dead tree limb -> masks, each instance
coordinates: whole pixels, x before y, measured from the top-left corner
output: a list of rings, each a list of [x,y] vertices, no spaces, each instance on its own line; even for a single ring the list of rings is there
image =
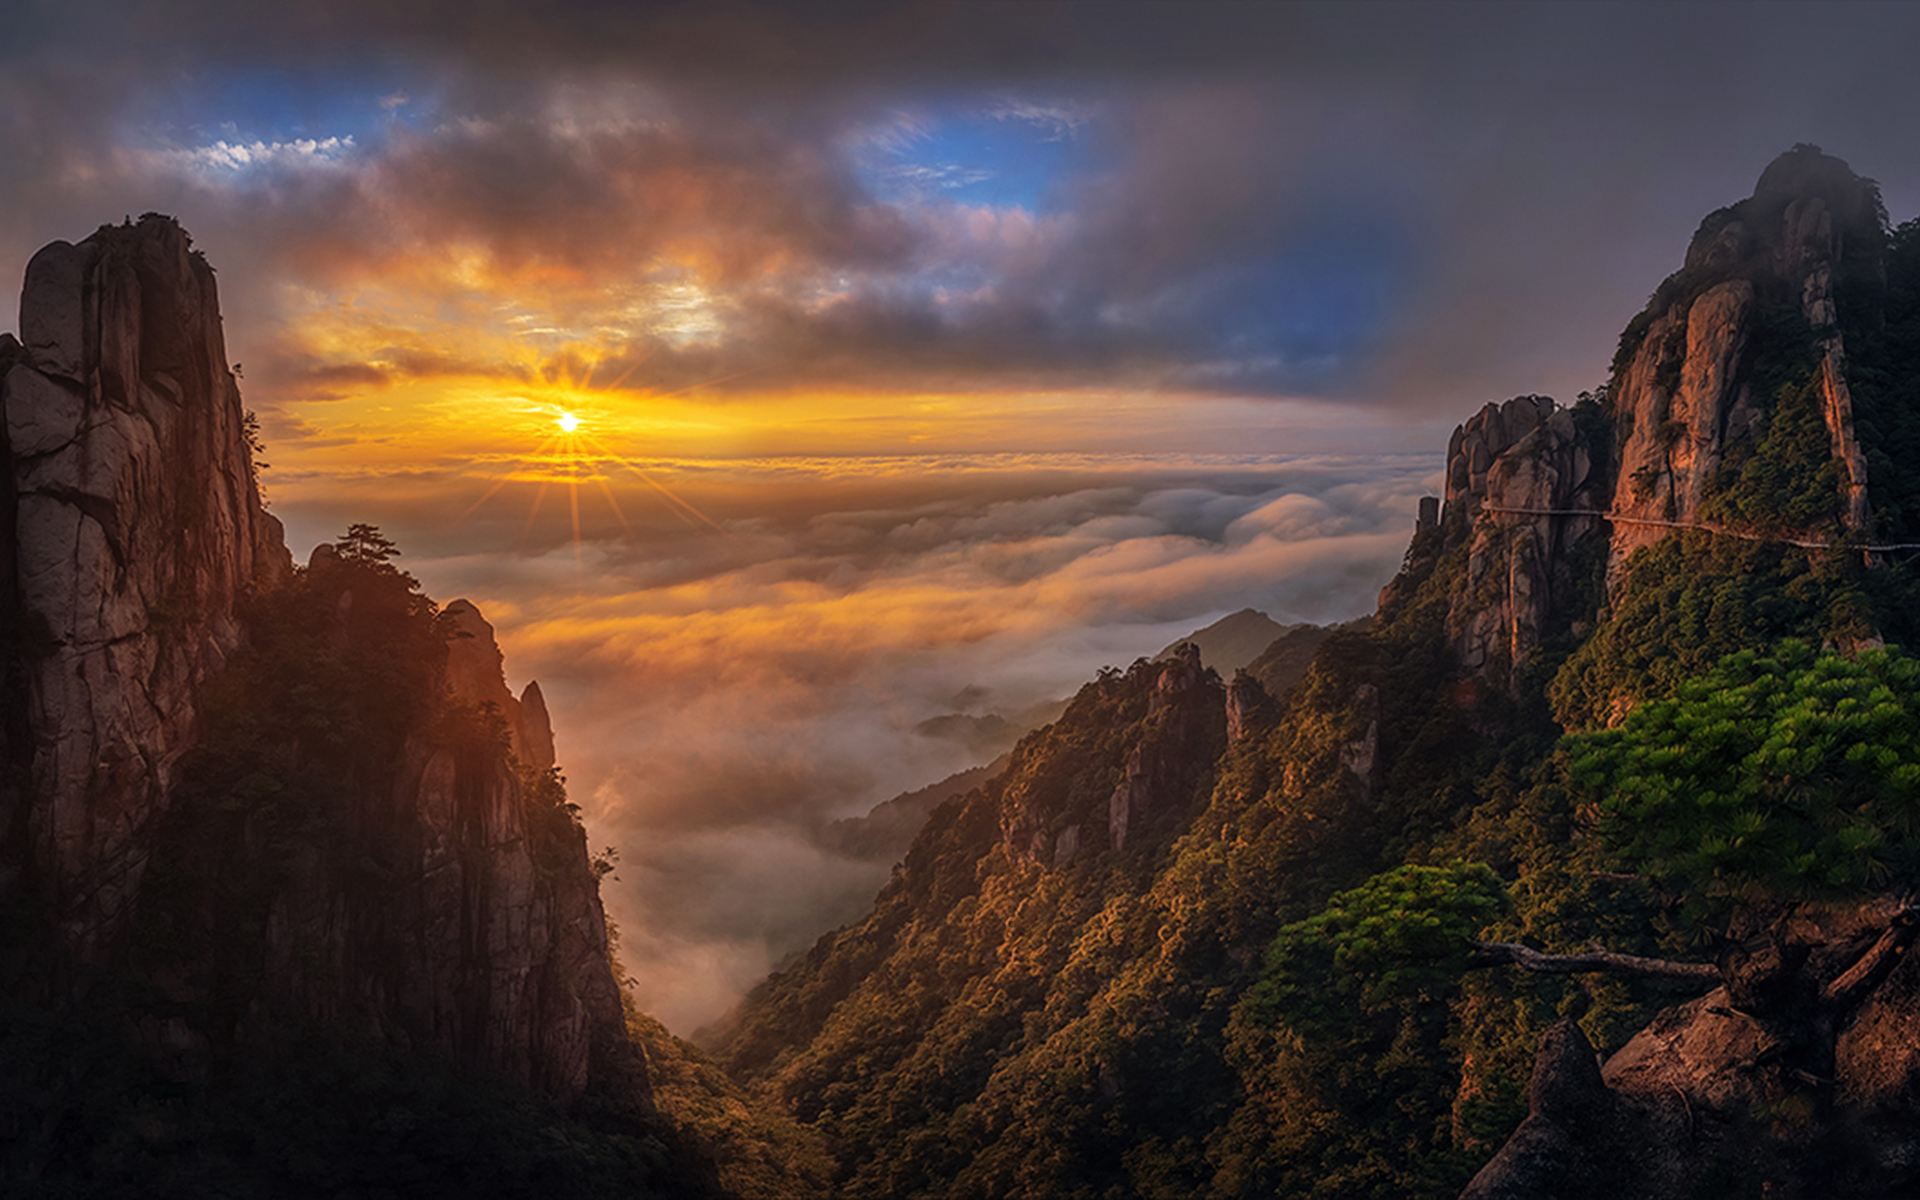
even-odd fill
[[[1685,984],[1712,985],[1721,981],[1720,970],[1712,964],[1658,959],[1600,950],[1571,954],[1546,953],[1518,943],[1490,942],[1475,940],[1468,962],[1469,967],[1511,966],[1531,972],[1553,974],[1611,973]]]
[[[1822,999],[1831,1011],[1842,1012],[1849,1010],[1888,974],[1920,933],[1920,915],[1913,907],[1902,907],[1872,945],[1845,971],[1828,983],[1823,990]]]

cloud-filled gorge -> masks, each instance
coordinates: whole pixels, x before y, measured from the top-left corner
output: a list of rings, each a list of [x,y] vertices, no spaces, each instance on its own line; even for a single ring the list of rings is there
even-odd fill
[[[568,499],[556,493],[534,510],[539,481],[509,482],[463,518],[482,488],[400,478],[367,480],[414,570],[441,598],[472,597],[499,627],[514,681],[539,678],[555,714],[562,761],[595,843],[618,846],[622,864],[606,895],[644,1004],[677,1029],[712,1019],[772,966],[833,923],[856,916],[885,877],[887,864],[837,854],[820,835],[824,823],[991,757],[994,749],[952,727],[919,728],[939,716],[1014,717],[1068,695],[1103,665],[1123,664],[1228,611],[1252,604],[1284,620],[1330,621],[1361,614],[1400,560],[1418,495],[1434,490],[1437,461],[1428,456],[951,456],[651,464],[649,474],[715,523],[686,518],[642,480],[614,481],[612,497],[581,487],[583,538],[573,542]],[[285,500],[296,545],[323,538],[356,509],[318,495]]]

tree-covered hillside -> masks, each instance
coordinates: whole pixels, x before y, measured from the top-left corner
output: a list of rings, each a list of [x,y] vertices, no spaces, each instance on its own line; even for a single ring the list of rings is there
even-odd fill
[[[1457,1194],[1525,1118],[1534,1132],[1503,1154],[1487,1195],[1559,1194],[1515,1184],[1516,1158],[1541,1145],[1649,1164],[1621,1194],[1802,1194],[1840,1138],[1847,1036],[1906,944],[1895,894],[1913,881],[1915,667],[1889,643],[1912,646],[1920,597],[1911,554],[1862,548],[1904,528],[1905,442],[1920,380],[1908,358],[1917,270],[1910,229],[1888,232],[1873,186],[1809,147],[1771,166],[1752,199],[1707,219],[1687,260],[1628,331],[1610,384],[1570,413],[1530,399],[1484,413],[1455,437],[1444,517],[1419,531],[1373,622],[1328,636],[1301,684],[1276,699],[1206,679],[1177,702],[1224,716],[1229,740],[1183,739],[1177,763],[1152,713],[1168,668],[1147,662],[1088,686],[1058,722],[1023,741],[1003,779],[938,811],[867,919],[831,935],[756,992],[714,1042],[723,1063],[826,1137],[841,1194],[862,1197],[1442,1197]],[[1533,1052],[1566,1019],[1603,1052],[1633,1046],[1592,1094],[1594,1135],[1624,1138],[1604,1154],[1546,1126]],[[1704,1005],[1758,1023],[1774,1050],[1711,1045],[1752,1083],[1715,1093],[1646,1041]],[[1715,1145],[1800,1146],[1804,1154],[1669,1154],[1652,1114],[1677,1097]],[[1159,793],[1151,835],[1114,842],[1096,817],[1141,797],[1142,763],[1180,785]],[[1849,516],[1862,461],[1871,473],[1872,522]]]

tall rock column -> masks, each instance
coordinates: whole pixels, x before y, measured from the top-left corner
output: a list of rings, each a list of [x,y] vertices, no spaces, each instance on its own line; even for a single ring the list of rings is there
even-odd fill
[[[1572,414],[1545,396],[1522,396],[1501,404],[1489,404],[1455,431],[1449,449],[1442,531],[1450,546],[1466,545],[1465,585],[1452,597],[1447,618],[1447,633],[1463,666],[1504,686],[1546,635],[1574,592],[1570,548],[1598,527],[1598,518],[1564,514],[1599,509],[1600,460]]]
[[[173,769],[193,741],[197,687],[222,665],[241,635],[236,608],[251,589],[271,585],[289,567],[279,522],[263,510],[256,486],[238,388],[228,366],[213,272],[173,220],[149,215],[135,225],[106,227],[79,244],[52,243],[29,263],[20,308],[21,342],[0,384],[7,453],[3,587],[17,622],[9,669],[23,683],[27,745],[7,745],[16,794],[7,796],[6,886],[36,891],[56,915],[69,948],[84,958],[102,957],[118,933],[145,862],[145,830],[167,804]]]
[[[523,764],[540,771],[555,766],[556,759],[549,713],[537,681],[530,681],[520,697],[514,697],[504,679],[504,659],[497,642],[494,628],[471,601],[462,598],[450,602],[442,611],[450,630],[447,669],[449,687],[457,698],[474,705],[492,707],[504,721],[512,751]]]
[[[1816,374],[1838,482],[1835,532],[1856,532],[1869,526],[1866,458],[1856,429],[1837,291],[1842,280],[1871,287],[1884,285],[1883,216],[1876,188],[1838,160],[1805,145],[1782,155],[1763,172],[1751,197],[1706,218],[1688,248],[1685,267],[1664,284],[1630,330],[1625,357],[1617,365],[1609,405],[1620,449],[1612,508],[1619,516],[1650,522],[1698,523],[1730,454],[1742,452],[1753,439],[1774,398],[1754,393],[1753,347],[1765,335],[1764,309],[1797,311],[1811,337],[1808,365]],[[1670,535],[1660,524],[1617,521],[1610,554],[1614,575],[1632,552]]]

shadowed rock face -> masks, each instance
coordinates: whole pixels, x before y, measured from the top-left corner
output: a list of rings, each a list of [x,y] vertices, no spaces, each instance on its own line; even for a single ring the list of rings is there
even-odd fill
[[[1859,964],[1875,957],[1897,905],[1878,903],[1842,910],[1806,909],[1779,924],[1760,948],[1724,962],[1725,985],[1663,1011],[1596,1070],[1592,1049],[1571,1022],[1563,1022],[1544,1037],[1536,1059],[1529,1116],[1463,1194],[1463,1200],[1503,1200],[1507,1197],[1629,1196],[1657,1200],[1726,1195],[1890,1197],[1912,1195],[1920,1180],[1920,960],[1906,953],[1870,975],[1863,994],[1836,1004],[1832,989]]]
[[[0,852],[0,886],[22,911],[51,918],[54,956],[20,972],[62,995],[66,958],[147,972],[182,1009],[177,1039],[192,1052],[275,1040],[303,1028],[418,1050],[571,1100],[601,1071],[619,1071],[623,1096],[644,1097],[646,1074],[627,1046],[598,889],[582,830],[538,777],[555,763],[552,729],[537,685],[513,697],[491,625],[466,601],[451,604],[435,628],[454,635],[428,652],[428,693],[408,728],[377,731],[385,750],[353,764],[307,761],[289,733],[277,759],[287,784],[310,782],[320,835],[264,848],[269,802],[192,794],[181,786],[194,749],[219,745],[214,688],[284,689],[300,681],[252,678],[240,666],[262,632],[256,607],[301,596],[296,665],[348,656],[368,633],[349,569],[328,546],[295,578],[278,522],[261,508],[238,388],[227,363],[213,273],[172,220],[154,217],[41,250],[27,270],[19,342],[0,338],[0,618]],[[449,733],[445,701],[498,710],[510,743]],[[159,913],[176,936],[161,948],[135,936]]]
[[[1048,777],[1028,778],[1016,769],[1002,799],[999,816],[1003,839],[1010,852],[1059,867],[1102,850],[1116,853],[1163,836],[1189,816],[1189,806],[1203,798],[1198,785],[1225,746],[1227,734],[1226,694],[1214,673],[1201,665],[1198,647],[1186,642],[1150,665],[1153,676],[1139,726],[1120,766],[1119,778],[1108,790],[1081,785],[1060,789]]]
[[[512,751],[523,764],[541,770],[554,766],[556,760],[549,715],[537,681],[530,681],[520,698],[513,697],[504,677],[504,657],[497,643],[494,629],[469,600],[458,599],[448,603],[442,611],[450,632],[447,669],[449,686],[455,696],[468,703],[493,707],[505,722]]]
[[[14,727],[31,731],[8,754],[15,762],[5,856],[6,882],[49,903],[71,949],[84,958],[98,957],[121,930],[146,860],[145,831],[166,807],[173,768],[193,741],[197,687],[221,667],[241,636],[235,607],[250,590],[271,585],[289,569],[279,522],[263,511],[255,485],[238,391],[227,363],[213,272],[171,220],[144,217],[138,225],[104,228],[81,244],[53,243],[31,260],[21,301],[22,345],[0,349],[0,405],[5,412],[7,528],[0,531],[18,679]]]
[[[537,795],[537,772],[553,765],[553,739],[537,689],[525,705],[509,694],[493,629],[475,606],[461,600],[443,610],[441,628],[450,634],[436,685],[455,703],[494,706],[506,718],[510,749],[489,739],[451,738],[431,722],[404,731],[397,758],[364,780],[341,780],[336,804],[352,818],[332,845],[301,845],[277,880],[269,901],[260,989],[247,1007],[269,1025],[304,1019],[349,1035],[435,1048],[447,1057],[566,1100],[579,1096],[624,1044],[622,1010],[608,955],[607,928],[583,830],[551,799]],[[334,614],[332,629],[314,632],[314,642],[349,646],[359,634],[350,574],[317,555],[305,582],[318,593],[317,610]],[[630,1063],[622,1086],[630,1095],[646,1090],[645,1074]],[[383,866],[374,879],[344,868],[363,855]]]
[[[1594,1155],[1594,1131],[1611,1121],[1615,1102],[1603,1083],[1594,1050],[1576,1023],[1564,1019],[1546,1033],[1536,1058],[1529,1090],[1529,1114],[1498,1157],[1481,1170],[1463,1195],[1463,1200],[1571,1200],[1604,1194],[1601,1185],[1602,1169]]]

